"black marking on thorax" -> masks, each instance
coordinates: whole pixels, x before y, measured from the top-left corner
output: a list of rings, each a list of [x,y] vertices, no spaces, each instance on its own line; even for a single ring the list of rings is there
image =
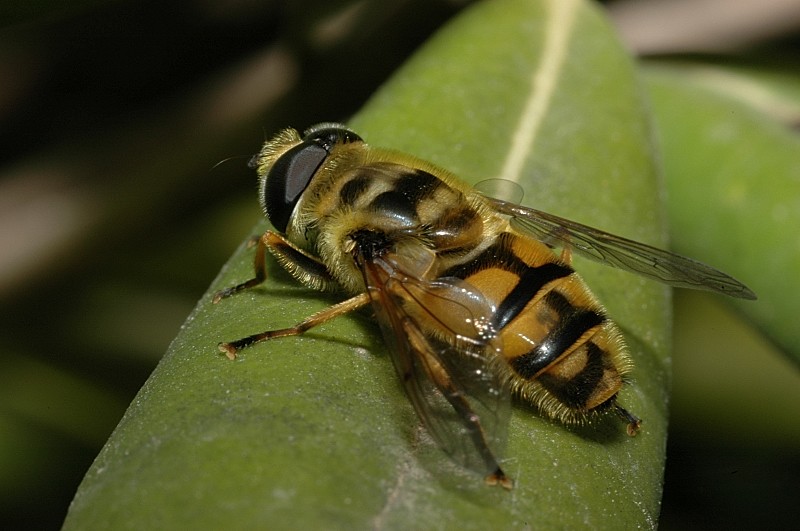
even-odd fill
[[[359,174],[344,184],[340,190],[339,195],[339,199],[342,205],[349,207],[354,206],[358,199],[369,189],[370,183],[370,179],[368,175],[364,174]]]
[[[395,191],[407,199],[412,205],[416,207],[420,201],[432,195],[439,186],[445,185],[440,179],[429,173],[418,169],[414,169],[400,175],[395,184]]]
[[[394,208],[400,201],[407,203],[403,208],[416,208],[420,201],[433,194],[438,187],[445,185],[442,181],[428,172],[391,163],[374,163],[356,169],[353,177],[340,188],[339,199],[344,206],[355,206],[364,194],[368,193],[373,186],[387,186],[391,189],[376,196],[379,198],[385,194],[396,199],[378,199],[378,206],[389,203]],[[375,199],[370,203],[375,206]]]

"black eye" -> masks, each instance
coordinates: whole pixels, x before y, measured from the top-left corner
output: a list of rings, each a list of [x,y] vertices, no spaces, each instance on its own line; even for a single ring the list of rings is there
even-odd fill
[[[285,232],[292,213],[301,195],[316,172],[328,156],[328,151],[317,144],[303,142],[284,153],[272,166],[263,182],[261,193],[261,201],[269,219],[275,228],[281,232]]]
[[[329,151],[335,144],[339,143],[362,142],[361,137],[352,131],[341,125],[332,123],[319,124],[308,129],[304,134],[303,142],[314,142]]]
[[[261,203],[270,221],[278,231],[285,232],[292,214],[302,194],[315,174],[324,163],[336,143],[345,143],[361,141],[360,137],[351,131],[335,124],[322,124],[307,131],[302,142],[287,151],[277,159],[262,182]]]

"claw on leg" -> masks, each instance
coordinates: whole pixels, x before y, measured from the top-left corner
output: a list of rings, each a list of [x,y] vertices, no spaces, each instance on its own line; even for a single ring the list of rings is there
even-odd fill
[[[228,359],[232,360],[232,361],[236,359],[237,349],[230,343],[224,342],[218,344],[218,348],[220,352],[224,353]]]
[[[632,437],[636,436],[641,426],[641,419],[635,415],[631,413],[624,408],[618,404],[614,404],[614,408],[617,415],[627,422],[627,426],[626,430],[628,435]]]
[[[485,483],[492,486],[499,485],[507,490],[511,490],[513,487],[513,482],[510,478],[506,476],[502,469],[498,468],[497,470],[485,477]]]

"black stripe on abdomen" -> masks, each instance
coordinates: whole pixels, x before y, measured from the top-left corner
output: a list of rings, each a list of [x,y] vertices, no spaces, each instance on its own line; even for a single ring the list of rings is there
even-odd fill
[[[501,330],[523,310],[545,285],[557,279],[566,277],[574,272],[571,268],[554,262],[550,262],[537,267],[528,267],[520,277],[518,283],[499,305],[494,317],[494,325],[496,330]]]
[[[459,278],[465,279],[475,274],[488,268],[498,268],[515,274],[522,277],[529,266],[515,254],[511,248],[511,241],[509,233],[504,233],[496,239],[497,241],[482,251],[480,255],[462,264],[458,264],[443,272],[441,276],[453,276]]]
[[[560,401],[572,409],[584,409],[592,395],[596,391],[599,384],[604,378],[606,367],[604,360],[604,351],[591,341],[586,344],[587,352],[586,364],[580,372],[567,379],[544,372],[538,378],[538,382],[543,386]],[[600,408],[602,404],[594,407]],[[603,404],[609,404],[608,400]]]
[[[559,317],[558,325],[552,329],[536,347],[527,353],[509,361],[513,368],[522,378],[530,379],[557,359],[582,336],[591,329],[605,322],[605,316],[591,309],[579,309],[572,305],[565,296],[555,291],[550,291],[544,298],[543,303],[549,305],[551,309],[557,313]]]

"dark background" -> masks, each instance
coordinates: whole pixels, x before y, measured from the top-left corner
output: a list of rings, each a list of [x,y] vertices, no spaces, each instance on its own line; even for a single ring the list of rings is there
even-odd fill
[[[68,3],[7,2],[0,13],[0,322],[0,528],[58,528],[83,474],[195,304],[226,259],[259,218],[253,173],[245,165],[267,135],[288,124],[300,128],[323,120],[345,120],[432,33],[469,2],[437,0],[365,1],[92,1]],[[732,448],[723,441],[700,437],[673,418],[662,519],[663,528],[709,528],[727,523],[778,525],[791,522],[800,469],[800,450],[776,455],[765,447]],[[797,25],[769,26],[753,20],[749,31],[707,32],[717,40],[670,39],[655,43],[636,37],[651,24],[665,24],[663,14],[634,18],[623,3],[612,11],[632,49],[648,53],[702,52],[721,62],[800,53]]]

